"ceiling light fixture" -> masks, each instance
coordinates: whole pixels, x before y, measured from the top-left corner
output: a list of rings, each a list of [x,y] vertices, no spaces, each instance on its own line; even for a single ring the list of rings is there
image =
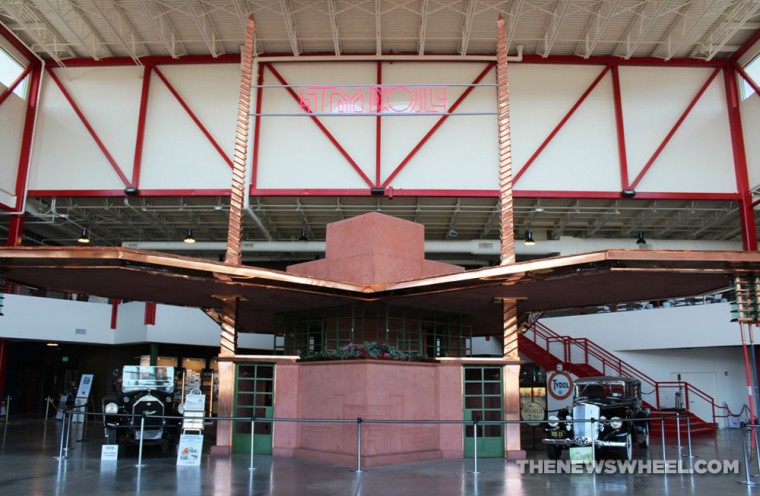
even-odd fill
[[[525,234],[525,238],[524,243],[527,246],[532,246],[536,244],[531,230],[527,230]]]
[[[302,228],[300,236],[299,241],[309,241],[308,234],[307,235],[307,230],[304,226],[304,228]]]
[[[196,242],[195,237],[194,239],[192,229],[188,229],[187,234],[184,240],[185,243],[192,244]]]
[[[77,241],[82,244],[86,244],[90,243],[90,238],[88,230],[89,229],[83,228],[79,237]]]
[[[637,241],[636,242],[637,245],[642,246],[647,244],[647,243],[644,237],[643,232],[639,232]]]

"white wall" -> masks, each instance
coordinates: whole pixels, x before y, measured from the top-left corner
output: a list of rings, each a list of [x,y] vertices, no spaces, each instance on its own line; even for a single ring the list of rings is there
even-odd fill
[[[0,337],[61,342],[110,344],[151,343],[163,343],[218,347],[220,342],[220,327],[199,309],[157,304],[156,325],[144,325],[145,304],[140,302],[123,303],[118,306],[117,329],[110,329],[112,306],[108,303],[85,302],[6,294],[3,309],[4,316],[0,317]],[[272,334],[244,334],[240,333],[238,343],[240,348],[270,350],[273,346]]]
[[[744,372],[744,361],[738,324],[730,322],[730,306],[726,302],[713,304],[651,309],[632,312],[618,312],[543,319],[543,323],[559,334],[579,338],[587,338],[604,348],[657,381],[676,381],[679,372],[683,379],[712,396],[718,405],[727,404],[732,413],[739,413],[747,401],[747,387]]]
[[[621,182],[611,73],[607,73],[572,117],[519,180],[515,190],[621,191]],[[151,78],[140,186],[145,191],[198,190],[211,191],[230,188],[230,168],[154,72]],[[722,77],[716,77],[638,187],[637,191],[666,192],[736,192]],[[493,115],[450,116],[391,183],[394,188],[437,190],[497,190],[497,118]],[[262,117],[256,186],[263,189],[369,188],[362,178],[308,117]],[[30,181],[31,190],[120,189],[124,187],[53,82],[47,77],[42,87],[41,112]],[[622,104],[630,179],[635,177],[711,73],[709,68],[622,67],[620,71]],[[605,67],[601,66],[514,63],[510,65],[511,112],[514,171],[519,170]],[[142,71],[134,67],[71,68],[57,73],[129,180],[132,176]],[[158,66],[225,153],[232,156],[239,82],[238,64]],[[339,84],[373,85],[376,80],[376,63],[274,63],[289,85]],[[381,181],[388,177],[438,120],[437,116],[383,117],[380,156]],[[469,84],[486,67],[486,63],[388,63],[382,63],[382,83],[403,85],[444,83]],[[374,181],[376,162],[376,119],[372,117],[322,117],[323,123],[367,177]],[[485,86],[474,89],[458,108],[462,112],[496,112],[495,87]],[[263,112],[284,113],[298,112],[298,103],[282,88],[265,88],[262,96]],[[447,105],[452,105],[465,87],[447,87]],[[279,84],[270,70],[263,67],[265,84]],[[745,120],[757,119],[760,109],[745,111]],[[492,68],[481,83],[494,84],[495,76]]]

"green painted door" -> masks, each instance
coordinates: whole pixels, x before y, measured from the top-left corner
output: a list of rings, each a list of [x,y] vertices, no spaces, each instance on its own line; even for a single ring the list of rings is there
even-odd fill
[[[497,366],[469,366],[464,368],[464,420],[478,419],[480,421],[503,421],[503,391],[502,368]],[[500,424],[492,424],[490,425],[478,425],[478,457],[504,457],[504,426]],[[474,457],[474,425],[465,425],[464,432],[464,457]]]
[[[273,400],[274,364],[236,364],[236,385],[234,409],[236,417],[242,417],[273,418]],[[272,423],[256,420],[254,428],[254,448],[255,454],[272,454]],[[235,421],[233,428],[233,453],[250,453],[251,433],[251,420],[247,421]]]

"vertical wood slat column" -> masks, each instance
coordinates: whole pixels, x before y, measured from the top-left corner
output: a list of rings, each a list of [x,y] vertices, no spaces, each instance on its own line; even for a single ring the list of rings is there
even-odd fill
[[[515,246],[513,204],[513,179],[511,145],[511,133],[509,109],[509,92],[507,68],[507,49],[506,20],[500,15],[497,21],[497,63],[496,67],[498,115],[500,212],[500,265],[508,265],[516,263]],[[502,301],[503,315],[503,359],[516,361],[503,367],[504,383],[504,420],[519,420],[520,407],[519,400],[518,326],[517,301],[513,299],[506,299]],[[505,424],[504,437],[505,456],[509,459],[525,458],[525,452],[521,450],[520,424]]]
[[[245,43],[241,56],[241,79],[237,121],[230,201],[227,247],[225,259],[225,263],[232,265],[240,265],[242,260],[241,245],[242,240],[244,199],[248,192],[246,174],[251,98],[251,89],[253,73],[253,55],[255,23],[253,17],[249,16],[246,24]],[[238,298],[225,299],[219,316],[221,323],[220,358],[231,358],[237,354],[237,322]],[[219,364],[219,383],[218,412],[220,417],[233,417],[233,411],[235,388],[235,362],[220,359]],[[230,450],[232,445],[232,421],[218,421],[216,447],[221,450]]]

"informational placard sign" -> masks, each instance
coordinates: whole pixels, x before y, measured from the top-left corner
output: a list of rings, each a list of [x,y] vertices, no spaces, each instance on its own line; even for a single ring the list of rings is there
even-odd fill
[[[83,374],[80,379],[80,383],[75,400],[75,413],[72,418],[72,422],[77,423],[82,423],[84,420],[84,416],[81,412],[85,411],[92,386],[93,378],[93,374]]]
[[[580,446],[576,447],[569,447],[569,456],[571,463],[576,463],[593,462],[593,448],[590,446]]]
[[[181,434],[177,458],[177,466],[199,466],[201,458],[203,442],[203,434]]]
[[[101,453],[101,461],[116,461],[118,458],[118,450],[119,446],[116,444],[111,445],[107,444],[102,446]]]
[[[572,394],[573,380],[569,374],[563,371],[557,371],[550,375],[547,381],[547,388],[551,396],[556,399],[560,400],[568,398]]]
[[[542,405],[534,402],[527,402],[521,409],[521,419],[525,421],[536,421],[535,423],[531,423],[528,425],[534,426],[538,426],[545,418],[545,410]]]
[[[63,420],[64,416],[64,411],[66,410],[66,406],[68,401],[68,394],[61,394],[59,399],[59,403],[58,408],[56,414],[56,420]]]
[[[204,417],[206,396],[202,394],[190,394],[185,397],[182,430],[203,430],[204,426],[203,417]]]

